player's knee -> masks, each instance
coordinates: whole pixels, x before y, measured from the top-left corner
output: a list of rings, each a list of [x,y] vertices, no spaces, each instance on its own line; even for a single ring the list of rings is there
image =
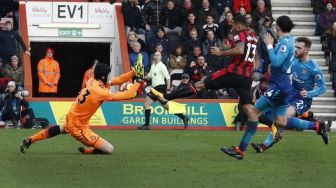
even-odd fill
[[[114,150],[114,146],[112,145],[111,145],[106,149],[105,153],[108,154],[112,154]]]
[[[59,126],[53,126],[49,128],[48,129],[48,133],[49,137],[53,137],[61,133],[61,130]]]
[[[252,106],[252,105],[247,104],[243,106],[243,109],[246,114],[247,115],[249,120],[252,121],[257,121],[258,119],[259,111]]]
[[[282,127],[282,128],[286,127],[287,122],[285,118],[279,118],[281,119],[276,119],[274,122],[277,127]]]

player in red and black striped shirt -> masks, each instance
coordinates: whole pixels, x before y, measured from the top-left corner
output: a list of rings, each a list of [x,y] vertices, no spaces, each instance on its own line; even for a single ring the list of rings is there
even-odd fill
[[[253,108],[252,101],[251,90],[252,78],[251,78],[256,51],[257,44],[257,40],[255,34],[248,30],[247,26],[246,17],[237,15],[234,19],[233,28],[238,34],[234,36],[235,44],[233,48],[225,51],[221,51],[218,47],[212,47],[211,50],[212,55],[221,56],[231,56],[232,59],[229,65],[225,68],[214,73],[210,77],[205,77],[201,80],[193,85],[190,85],[187,87],[180,88],[174,92],[170,94],[162,94],[153,89],[151,90],[151,94],[159,98],[161,102],[163,101],[186,97],[194,94],[201,90],[208,89],[233,88],[236,90],[240,98],[240,101],[243,105],[245,112],[246,110],[248,117]]]

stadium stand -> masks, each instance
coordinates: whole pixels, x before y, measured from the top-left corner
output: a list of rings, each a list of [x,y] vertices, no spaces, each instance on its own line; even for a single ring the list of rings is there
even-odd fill
[[[327,86],[327,92],[319,97],[315,98],[311,109],[314,113],[317,119],[324,120],[335,120],[336,114],[336,100],[332,86],[331,77],[328,66],[329,64],[328,57],[326,61],[324,54],[325,53],[322,49],[321,38],[320,36],[314,36],[317,34],[315,30],[319,23],[315,22],[316,18],[321,12],[321,5],[316,4],[317,1],[301,0],[296,1],[284,0],[272,0],[272,11],[274,19],[284,14],[289,15],[295,22],[296,26],[292,33],[297,36],[305,36],[310,38],[313,42],[312,48],[310,51],[310,55],[320,66],[322,71],[323,71]],[[324,1],[324,7],[327,2],[328,1]]]

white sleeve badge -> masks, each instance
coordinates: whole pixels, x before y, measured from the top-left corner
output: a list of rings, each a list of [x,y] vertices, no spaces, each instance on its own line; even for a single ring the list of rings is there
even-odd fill
[[[280,48],[281,53],[282,52],[286,52],[287,48],[285,45],[282,45]]]
[[[321,79],[321,74],[316,74],[315,77],[318,81],[319,80]]]

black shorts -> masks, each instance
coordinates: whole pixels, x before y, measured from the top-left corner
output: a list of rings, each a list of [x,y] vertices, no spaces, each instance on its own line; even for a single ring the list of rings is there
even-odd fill
[[[154,89],[162,93],[166,93],[167,86],[165,85],[158,85],[154,87]]]
[[[161,93],[165,94],[167,90],[167,86],[165,85],[158,85],[154,87],[153,88]],[[153,101],[157,101],[157,98],[153,96],[150,94],[148,94],[148,98],[149,96]]]
[[[232,88],[236,90],[240,99],[241,104],[253,104],[251,90],[252,80],[251,78],[235,74],[235,73],[227,73],[218,74],[218,71],[210,76],[206,77],[204,81],[205,88],[210,89],[211,89]]]

